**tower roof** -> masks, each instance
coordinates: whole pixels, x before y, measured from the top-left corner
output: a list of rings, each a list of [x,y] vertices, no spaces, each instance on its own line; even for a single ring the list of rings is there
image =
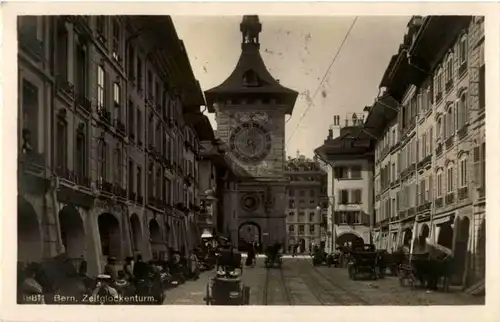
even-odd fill
[[[297,97],[298,92],[283,86],[268,71],[260,54],[259,32],[263,29],[258,16],[244,16],[240,25],[240,30],[242,33],[242,52],[234,70],[226,80],[220,85],[205,91],[209,112],[213,112],[213,104],[219,98],[239,95],[256,95],[263,94],[272,95],[284,99],[284,103],[290,106],[289,112],[291,113]]]

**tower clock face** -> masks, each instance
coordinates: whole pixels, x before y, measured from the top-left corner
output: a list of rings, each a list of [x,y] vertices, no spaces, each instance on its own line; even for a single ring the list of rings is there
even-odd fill
[[[249,123],[244,123],[233,130],[229,138],[230,147],[233,154],[236,158],[245,163],[256,163],[265,159],[270,152],[271,148],[271,135],[261,124],[254,122],[247,122]]]

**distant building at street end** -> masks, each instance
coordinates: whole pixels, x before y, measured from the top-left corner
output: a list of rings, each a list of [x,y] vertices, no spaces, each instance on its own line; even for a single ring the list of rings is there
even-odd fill
[[[373,139],[363,131],[362,122],[351,119],[346,121],[345,126],[340,127],[340,136],[333,138],[333,129],[329,129],[329,134],[323,145],[315,149],[315,153],[328,165],[328,183],[327,191],[328,237],[326,241],[326,251],[332,251],[338,246],[349,245],[360,240],[366,243],[371,243],[370,228],[371,219],[373,215]]]
[[[287,229],[287,250],[289,253],[296,244],[299,252],[308,252],[312,250],[314,245],[324,247],[326,243],[326,211],[325,202],[327,198],[326,190],[327,186],[327,172],[323,170],[319,160],[312,160],[300,155],[295,158],[288,158],[285,168],[285,174],[290,180],[287,190],[287,207],[286,211],[287,217],[286,221]]]

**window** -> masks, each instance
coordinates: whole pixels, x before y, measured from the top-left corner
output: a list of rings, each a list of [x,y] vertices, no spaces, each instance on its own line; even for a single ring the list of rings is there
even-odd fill
[[[132,100],[130,99],[129,98],[128,105],[128,122],[129,138],[133,141],[135,138],[135,124],[134,120],[135,112],[135,108]]]
[[[96,29],[101,39],[100,40],[102,41],[106,39],[105,37],[106,31],[106,17],[101,15],[96,17]]]
[[[76,140],[76,171],[77,179],[81,182],[87,175],[87,156],[86,137],[85,133],[86,129],[85,124],[82,122],[77,131]]]
[[[466,187],[468,186],[468,182],[467,163],[467,156],[465,155],[461,157],[459,161],[459,187]]]
[[[466,125],[468,120],[467,103],[467,94],[468,93],[464,92],[460,95],[460,99],[458,104],[457,119],[457,129],[461,129]]]
[[[106,176],[107,148],[106,141],[105,143],[104,139],[100,139],[98,143],[98,152],[99,150],[98,157],[98,161],[97,159],[98,165],[98,178],[101,182],[107,180]]]
[[[131,196],[132,193],[134,189],[134,163],[132,159],[129,159],[128,166],[128,180],[127,184],[129,196]]]
[[[442,197],[443,193],[443,174],[441,170],[439,170],[437,174],[437,197],[440,198]]]
[[[441,94],[442,92],[442,72],[440,68],[437,73],[436,80],[436,89],[437,95]]]
[[[314,234],[315,232],[315,226],[313,225],[309,225],[309,232],[310,234]]]
[[[304,230],[304,225],[299,225],[299,234],[302,234],[300,235],[304,234],[305,228]]]
[[[113,19],[113,51],[112,55],[113,59],[117,61],[117,62],[121,62],[121,47],[120,49],[121,41],[121,31],[120,24],[117,19]]]
[[[115,114],[116,120],[121,122],[121,88],[119,83],[117,82],[115,82],[113,88],[114,106],[115,110]]]
[[[460,40],[459,45],[459,49],[458,53],[459,57],[459,64],[460,66],[466,63],[467,61],[467,35],[464,35]]]
[[[293,197],[294,195],[294,189],[290,188],[289,191],[289,196]]]
[[[442,117],[438,117],[436,124],[436,140],[437,140],[441,139],[442,129]]]
[[[355,189],[351,191],[351,203],[357,204],[361,204],[362,202],[362,190],[360,189]]]
[[[425,184],[424,182],[425,187],[425,191],[424,200],[426,202],[430,201],[430,193],[432,178],[430,175],[429,177],[425,178]]]
[[[294,200],[289,200],[289,208],[291,209],[295,208],[295,204]]]
[[[302,199],[300,200],[299,201],[299,207],[303,207],[304,203],[305,203],[303,199]]]
[[[446,188],[447,193],[452,193],[454,190],[454,173],[453,164],[450,164],[447,169],[447,190]]]
[[[147,72],[147,89],[148,99],[152,99],[153,97],[153,76],[152,71],[148,69]]]
[[[356,179],[361,179],[361,166],[353,166],[351,169],[351,178]]]
[[[294,212],[289,212],[288,216],[289,215],[291,217],[295,216],[294,215]]]
[[[288,231],[291,233],[293,233],[295,230],[295,226],[293,225],[289,225],[288,227]]]
[[[21,29],[21,34],[29,36],[34,38],[35,39],[40,39],[40,34],[39,21],[39,17],[35,16],[19,16],[19,18]]]
[[[155,186],[156,190],[156,199],[161,200],[162,198],[162,171],[161,166],[157,165],[156,174],[156,182]],[[192,203],[191,197],[188,191],[188,202],[186,202],[186,206],[190,203]]]
[[[142,117],[141,112],[138,108],[137,111],[137,120],[136,118],[137,126],[137,137],[139,145],[142,145],[142,140],[143,136],[142,129]]]
[[[135,80],[136,71],[135,68],[135,49],[133,45],[131,44],[129,44],[127,57],[128,61],[128,71],[127,71],[129,79],[133,81]]]
[[[142,168],[139,166],[137,166],[136,175],[136,191],[138,196],[142,197]]]
[[[38,138],[38,116],[39,118],[38,111],[39,105],[38,92],[38,88],[29,81],[23,80],[22,85],[22,129],[23,147],[22,145],[23,154],[33,150],[36,151],[38,146],[37,142]]]
[[[454,117],[453,112],[454,108],[454,104],[450,104],[447,109],[447,111],[445,117],[444,135],[445,139],[446,139],[450,137],[454,134]]]
[[[143,63],[141,58],[139,57],[137,57],[137,87],[139,91],[143,91]]]
[[[313,197],[311,198],[315,197],[315,190],[310,190],[310,197]]]
[[[305,191],[304,190],[300,190],[299,192],[299,196],[301,197],[305,196]]]
[[[335,178],[340,179],[347,179],[348,177],[348,172],[346,167],[335,167],[334,170]]]
[[[147,194],[148,192],[148,200],[155,196],[153,195],[154,191],[154,165],[152,161],[149,161],[148,170],[148,179],[147,183],[148,189]]]
[[[59,80],[63,81],[63,82],[67,81],[68,77],[68,33],[66,28],[66,24],[64,20],[60,18],[57,23],[57,36],[56,47],[57,45],[56,58],[57,58],[55,62],[56,66],[56,70],[58,75]]]
[[[68,147],[67,132],[68,129],[66,119],[58,115],[58,118],[56,128],[56,140],[57,144],[56,145],[57,150],[56,151],[56,170],[61,174],[65,174],[67,169],[67,151]]]
[[[106,109],[106,103],[105,105],[106,97],[105,85],[106,83],[106,77],[104,67],[100,65],[98,65],[97,70],[97,106],[100,112],[101,111]]]
[[[314,222],[315,218],[315,214],[314,212],[310,212],[309,215],[309,222]]]
[[[87,97],[87,93],[88,89],[87,90],[88,80],[88,70],[87,47],[81,43],[76,43],[76,58],[75,65],[76,71],[76,78],[75,89],[77,94],[81,97]]]
[[[349,191],[345,189],[341,190],[340,189],[339,204],[347,204],[349,201],[349,195],[348,193]]]
[[[154,116],[152,112],[149,116],[148,123],[148,146],[152,147],[154,143]]]
[[[446,80],[447,82],[451,82],[453,79],[453,56],[450,54],[447,60],[446,67]]]
[[[114,183],[119,186],[121,186],[122,180],[122,157],[121,150],[118,146],[114,151],[114,160],[113,169]]]

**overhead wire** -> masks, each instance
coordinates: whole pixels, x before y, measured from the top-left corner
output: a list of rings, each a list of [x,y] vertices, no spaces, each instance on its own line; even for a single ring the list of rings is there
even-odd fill
[[[314,104],[314,100],[317,95],[321,89],[323,84],[328,76],[332,67],[334,64],[349,36],[359,16],[356,16],[353,21],[336,53],[333,58],[324,75],[317,87],[310,101],[305,110],[302,114],[297,124],[289,137],[286,142],[285,147],[285,151],[288,145],[288,144],[295,134],[299,127],[301,123],[307,114],[307,113]],[[290,118],[287,122],[291,119]]]

